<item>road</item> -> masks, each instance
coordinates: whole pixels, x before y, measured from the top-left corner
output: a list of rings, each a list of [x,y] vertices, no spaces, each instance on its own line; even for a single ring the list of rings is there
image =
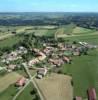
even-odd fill
[[[28,81],[20,91],[16,94],[12,100],[16,100],[17,98],[24,90],[29,84],[36,75],[36,74],[29,80]]]
[[[36,88],[41,100],[45,100],[44,97],[38,87],[34,80],[33,81],[34,77],[33,79],[32,76],[29,71],[28,67],[24,64],[24,67],[31,81],[35,88]]]
[[[44,97],[40,91],[34,80],[33,80],[37,74],[36,74],[33,76],[31,75],[27,66],[25,65],[27,64],[23,64],[24,67],[26,72],[27,72],[27,73],[29,77],[29,79],[25,86],[16,94],[12,100],[16,100],[17,98],[24,90],[29,84],[31,81],[34,86],[36,88],[41,100],[45,100]]]

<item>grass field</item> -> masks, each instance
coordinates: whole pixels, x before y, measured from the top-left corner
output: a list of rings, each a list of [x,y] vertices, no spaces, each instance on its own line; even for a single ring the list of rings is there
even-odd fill
[[[31,95],[31,91],[33,90],[33,85],[31,84],[29,84],[21,94],[16,100],[33,100],[33,95]]]
[[[22,76],[14,72],[12,73],[10,73],[2,77],[0,77],[0,92],[1,92],[7,88],[10,87],[8,86],[16,82],[17,80],[18,79]]]
[[[14,85],[10,85],[7,89],[0,93],[0,100],[12,100],[12,99],[14,96],[18,91],[18,90]],[[6,82],[6,84],[7,84],[7,83]]]
[[[79,27],[73,24],[68,24],[70,25],[65,25],[58,28],[60,29],[57,29],[58,36],[63,35],[67,36],[66,35],[68,36],[73,35],[86,35],[91,33],[92,34],[97,31],[93,29],[90,29]]]
[[[79,34],[83,34],[92,33],[96,31],[94,30],[88,29],[80,27],[75,27],[73,30],[73,34],[76,34],[74,35]]]
[[[23,39],[22,35],[21,37],[19,36],[13,36],[11,37],[10,37],[6,39],[0,41],[0,48],[7,47],[11,47],[16,44],[20,41],[24,40]]]
[[[81,96],[85,98],[87,97],[87,93],[86,92],[89,87],[95,87],[96,89],[97,95],[98,97],[98,78],[97,80],[98,72],[98,50],[92,50],[92,52],[91,50],[87,56],[82,56],[73,58],[73,63],[69,65],[64,65],[63,68],[63,72],[70,75],[71,73],[74,83],[74,95]],[[85,41],[89,43],[98,45],[98,35],[89,35],[87,36],[82,36],[66,38],[67,39],[71,41]]]
[[[98,45],[98,36],[98,32],[96,32],[97,34],[95,34],[91,33],[94,35],[87,35],[75,36],[69,37],[65,37],[65,40],[74,41],[84,41],[89,43]]]
[[[40,79],[42,80],[36,79],[36,83],[37,82],[39,88],[43,94],[45,99],[46,100],[72,100],[73,96],[73,89],[71,85],[71,77],[70,76],[62,75],[54,74],[50,74],[52,75],[45,77],[47,78]]]

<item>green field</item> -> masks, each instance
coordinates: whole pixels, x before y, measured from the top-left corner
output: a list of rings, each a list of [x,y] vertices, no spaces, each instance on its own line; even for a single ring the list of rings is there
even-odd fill
[[[73,24],[68,24],[70,25],[66,25],[59,27],[58,31],[58,35],[64,34],[65,35],[81,35],[90,34],[91,32],[91,34],[97,31],[93,29],[90,29],[79,27]]]
[[[0,100],[12,100],[14,96],[18,91],[18,90],[14,85],[10,85],[7,89],[0,93]]]
[[[87,97],[87,89],[90,87],[95,87],[95,88],[97,92],[97,97],[98,95],[98,78],[97,80],[98,74],[98,49],[96,50],[94,50],[90,51],[88,55],[85,55],[77,57],[73,57],[73,59],[72,64],[68,65],[64,65],[63,68],[63,72],[67,74],[72,75],[74,84],[74,95],[77,96],[81,96],[85,98]],[[74,37],[66,38],[66,40],[69,39],[67,40],[74,41],[85,41],[89,43],[98,45],[98,35],[90,35],[86,36],[82,36]]]
[[[3,40],[0,40],[0,48],[7,47],[11,47],[16,44],[20,41],[24,39],[23,38],[21,35],[21,37],[19,36],[12,36],[8,38]]]
[[[31,84],[29,84],[21,94],[16,100],[33,100],[33,94],[32,96],[31,92],[33,89],[33,85]]]
[[[86,35],[78,36],[66,37],[65,40],[74,41],[78,41],[76,42],[80,41],[84,41],[89,43],[98,45],[98,35],[94,34],[95,35]],[[93,33],[92,32],[92,34],[93,34]]]

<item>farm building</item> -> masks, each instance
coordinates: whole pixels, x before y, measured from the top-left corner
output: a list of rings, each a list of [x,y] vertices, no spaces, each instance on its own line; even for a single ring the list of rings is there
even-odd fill
[[[54,65],[59,66],[65,63],[63,61],[62,59],[49,59],[49,62]]]
[[[72,61],[67,57],[66,56],[62,59],[67,63],[70,63]]]
[[[18,79],[15,85],[20,87],[25,85],[26,81],[26,80],[23,76],[22,78]]]
[[[95,88],[90,88],[90,90],[89,88],[87,92],[88,94],[88,100],[97,100],[96,97],[96,93]]]
[[[47,69],[46,68],[42,68],[38,70],[37,73],[37,78],[41,79],[43,77],[47,74]]]

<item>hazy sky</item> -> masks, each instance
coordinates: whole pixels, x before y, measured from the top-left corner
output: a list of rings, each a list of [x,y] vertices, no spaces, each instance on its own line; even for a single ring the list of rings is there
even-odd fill
[[[19,12],[39,12],[41,11],[48,12],[46,11],[51,12],[55,12],[59,11],[60,13],[60,11],[65,12],[81,12],[79,11],[84,12],[98,12],[98,0],[0,0],[0,12],[16,12],[14,11]]]

